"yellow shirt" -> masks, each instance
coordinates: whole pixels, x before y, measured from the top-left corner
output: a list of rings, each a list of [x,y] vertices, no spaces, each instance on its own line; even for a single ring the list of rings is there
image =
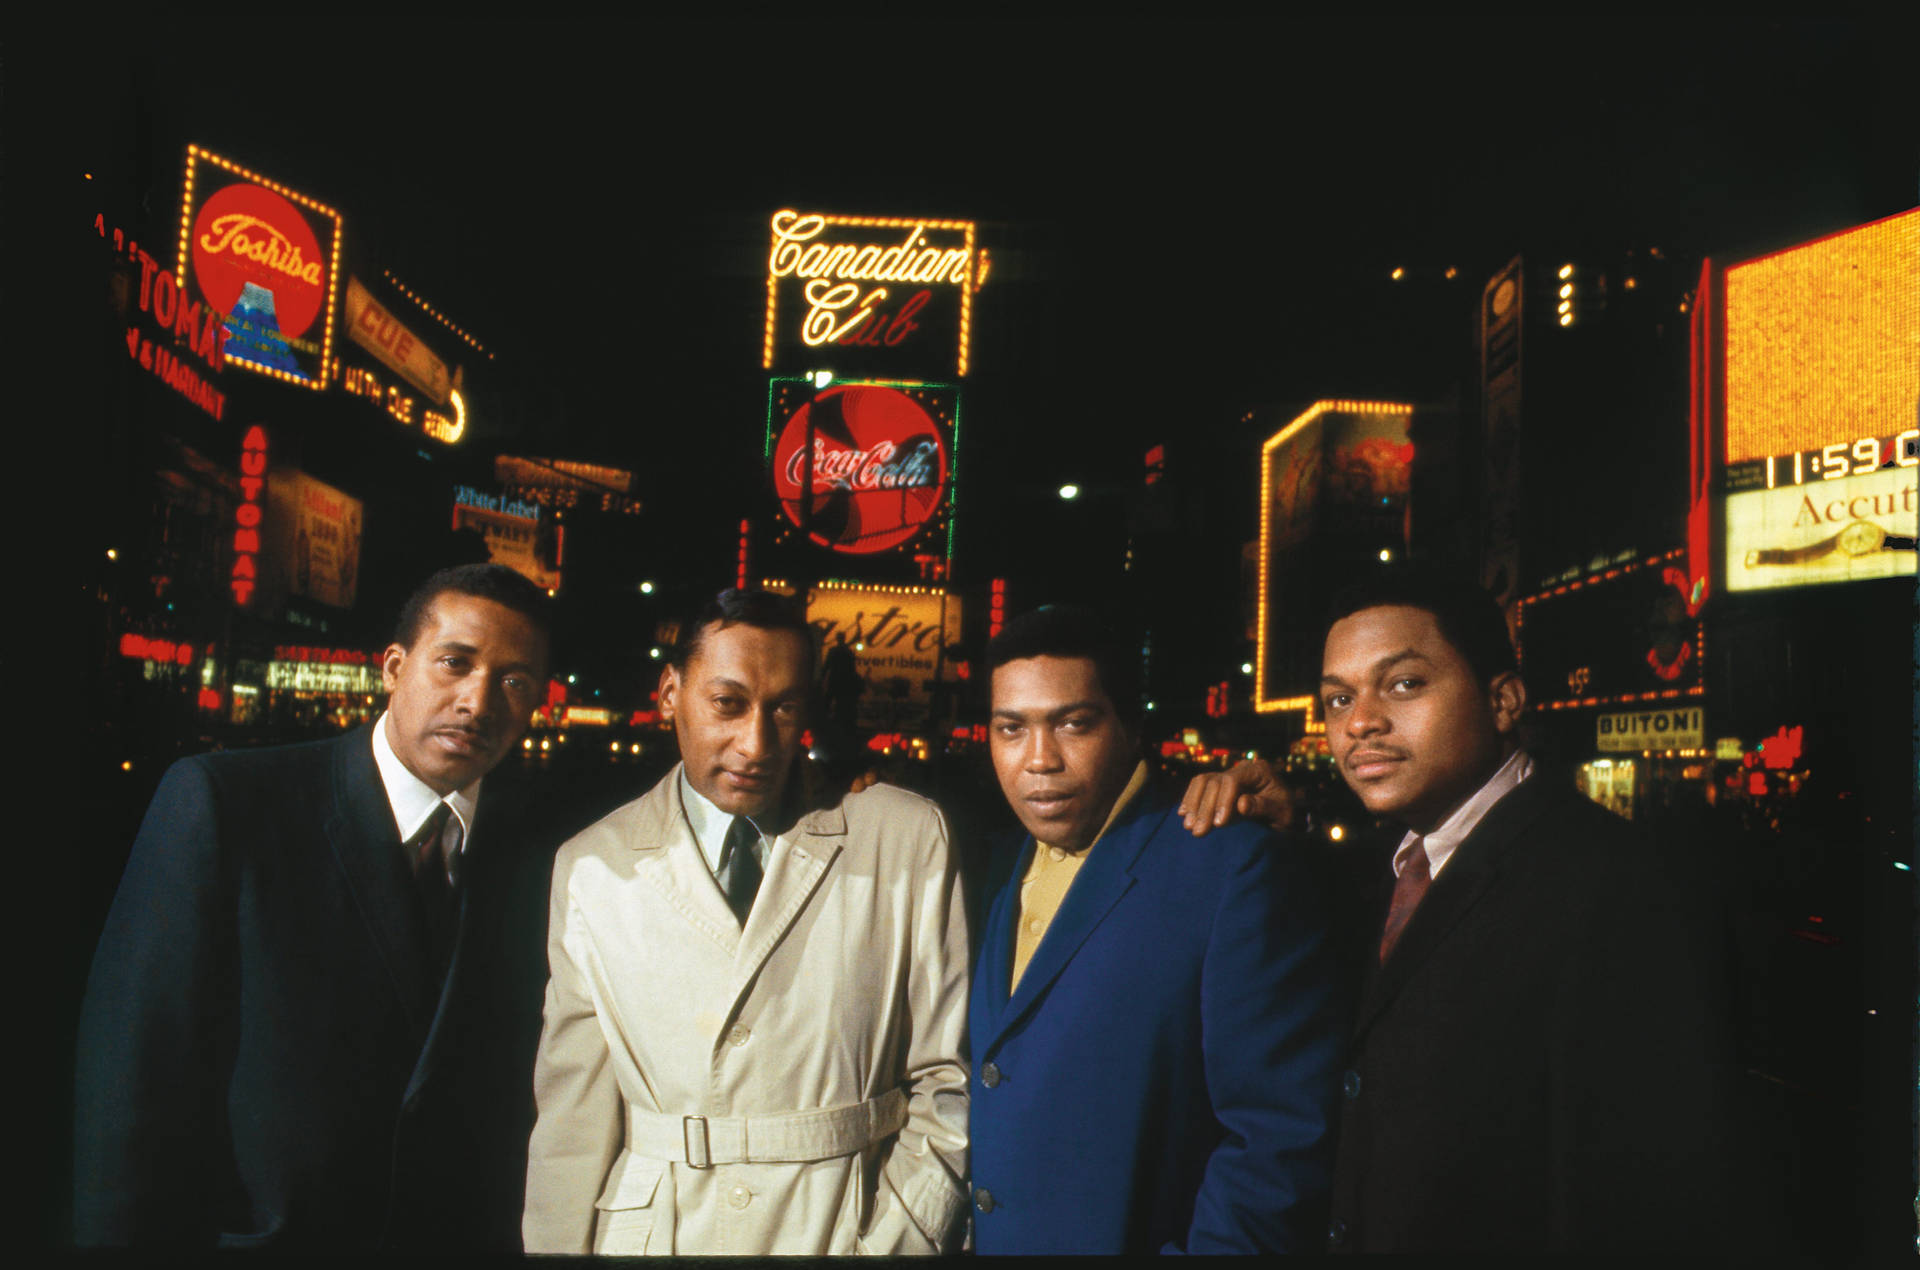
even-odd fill
[[[1128,783],[1115,802],[1099,832],[1087,846],[1076,852],[1037,841],[1029,867],[1021,884],[1009,992],[1016,988],[1023,972],[1066,895],[1083,862],[1132,799],[1146,784],[1149,773],[1144,759],[1138,763]]]

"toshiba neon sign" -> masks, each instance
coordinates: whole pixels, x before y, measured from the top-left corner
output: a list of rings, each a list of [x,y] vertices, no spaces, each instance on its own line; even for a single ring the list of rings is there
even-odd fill
[[[333,345],[342,224],[338,211],[196,145],[188,147],[175,274],[183,287],[191,282],[195,295],[224,316],[227,333],[226,358],[257,372],[317,390],[324,388]]]
[[[913,218],[839,216],[783,209],[772,216],[763,351],[763,368],[773,369],[783,349],[794,355],[819,354],[844,368],[845,354],[862,356],[872,366],[906,364],[908,358],[931,363],[937,355],[956,375],[968,373],[973,296],[988,272],[985,251],[975,251],[975,222]]]

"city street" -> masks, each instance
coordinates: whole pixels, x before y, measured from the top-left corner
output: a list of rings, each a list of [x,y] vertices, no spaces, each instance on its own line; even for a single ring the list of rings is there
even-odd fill
[[[127,41],[64,28],[6,37],[9,218],[34,331],[10,349],[16,382],[47,381],[50,409],[20,410],[26,471],[83,478],[45,508],[42,705],[24,713],[42,781],[85,809],[46,856],[56,911],[34,1239],[69,1246],[73,1038],[91,956],[149,800],[176,759],[341,736],[382,716],[382,663],[402,601],[435,568],[493,560],[551,597],[553,660],[526,738],[486,781],[536,811],[528,867],[671,772],[679,754],[658,690],[691,613],[728,586],[796,595],[820,641],[808,787],[835,791],[869,771],[942,805],[976,906],[992,844],[1019,831],[989,764],[987,643],[1009,618],[1048,603],[1093,605],[1139,650],[1143,754],[1167,789],[1258,756],[1284,776],[1294,812],[1286,843],[1335,869],[1399,840],[1348,788],[1320,680],[1328,602],[1356,576],[1406,566],[1482,585],[1505,613],[1527,692],[1519,735],[1538,772],[1630,822],[1712,898],[1699,937],[1724,954],[1735,1053],[1749,1241],[1822,1264],[1869,1264],[1915,1247],[1914,608],[1920,472],[1920,144],[1905,44],[1870,20],[1604,23],[757,20],[600,24],[258,19],[232,25],[156,13]]]

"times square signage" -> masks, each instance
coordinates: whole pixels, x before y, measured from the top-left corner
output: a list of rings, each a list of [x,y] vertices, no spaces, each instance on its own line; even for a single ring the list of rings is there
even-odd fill
[[[827,367],[841,377],[964,377],[969,366],[973,297],[985,281],[990,263],[986,251],[977,249],[973,221],[835,215],[783,209],[771,216],[762,368],[802,372]]]

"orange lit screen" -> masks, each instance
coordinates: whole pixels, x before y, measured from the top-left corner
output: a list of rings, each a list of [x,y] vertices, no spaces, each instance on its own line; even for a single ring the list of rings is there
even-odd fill
[[[1837,440],[1897,434],[1912,426],[1920,381],[1920,209],[1916,209],[1730,268],[1726,271],[1726,463],[1732,464],[1823,447]]]

